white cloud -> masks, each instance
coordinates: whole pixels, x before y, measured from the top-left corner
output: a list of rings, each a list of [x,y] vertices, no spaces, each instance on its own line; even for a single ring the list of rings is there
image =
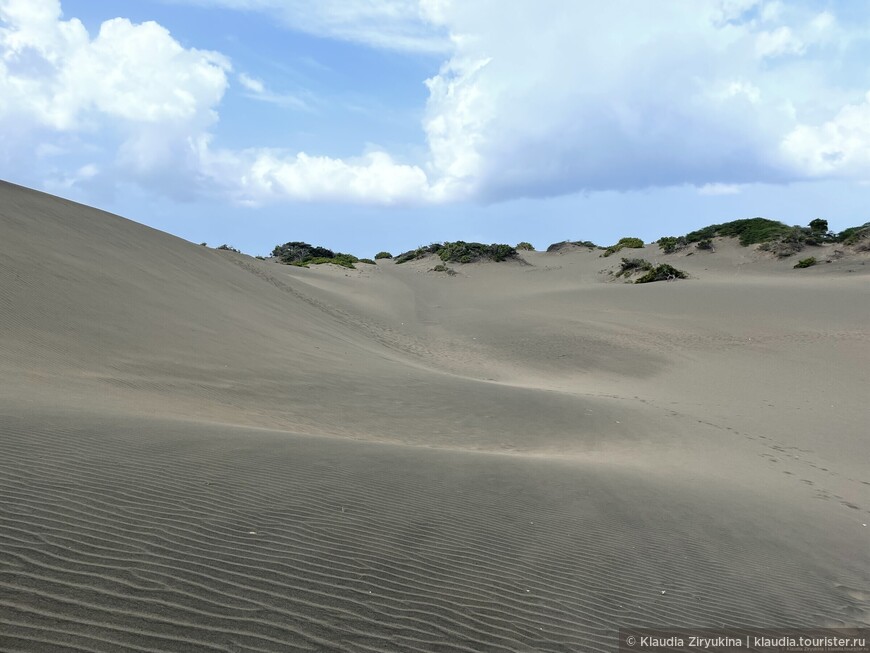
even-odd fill
[[[354,160],[345,160],[302,153],[295,154],[267,149],[256,149],[239,152],[230,150],[212,150],[206,138],[197,144],[202,173],[236,202],[253,205],[284,200],[319,201],[339,201],[363,203],[392,204],[421,203],[430,199],[426,173],[418,167],[395,162],[387,153],[373,152]]]
[[[801,54],[805,51],[806,46],[803,41],[796,37],[789,27],[782,26],[774,30],[762,32],[756,37],[755,46],[756,52],[759,57],[772,57]]]
[[[262,80],[251,77],[244,73],[240,73],[238,76],[239,81],[245,88],[254,93],[261,94],[265,92],[265,87]]]
[[[268,89],[263,81],[257,78],[252,77],[244,73],[238,74],[238,80],[243,87],[247,90],[246,96],[252,99],[277,105],[288,109],[305,110],[311,110],[310,104],[300,97],[289,93],[282,94],[276,93]]]
[[[417,0],[269,0],[179,0],[191,4],[226,7],[233,9],[265,13],[276,18],[292,29],[324,37],[359,43],[378,48],[402,51],[444,54],[450,50],[450,43],[443,32],[433,28]]]
[[[703,195],[715,196],[739,194],[741,190],[740,186],[731,184],[713,183],[709,183],[698,188],[698,194]]]
[[[407,162],[378,148],[343,160],[318,152],[288,152],[259,146],[236,150],[213,147],[219,105],[227,87],[231,63],[218,53],[183,47],[157,23],[134,24],[123,18],[106,21],[94,37],[75,19],[63,21],[58,0],[0,0],[0,126],[8,136],[0,162],[30,151],[39,165],[79,152],[79,159],[55,183],[92,184],[112,174],[173,194],[217,194],[248,204],[294,200],[399,204],[546,196],[578,192],[692,185],[702,194],[729,194],[749,183],[779,183],[808,178],[870,179],[870,101],[862,101],[867,90],[829,81],[826,73],[846,49],[826,47],[853,38],[830,11],[820,13],[812,5],[754,0],[660,0],[655,3],[615,0],[603,5],[554,0],[547,12],[534,3],[517,2],[507,12],[501,0],[390,0],[384,1],[182,0],[273,14],[297,30],[378,47],[428,52],[443,51],[449,37],[449,56],[426,84],[429,94],[420,129],[427,149]],[[267,82],[243,71],[237,77],[239,91],[253,99],[295,109],[311,109],[307,97],[273,90]]]
[[[798,173],[814,177],[841,177],[870,182],[870,91],[862,103],[845,106],[830,120],[820,125],[798,125],[784,139],[781,148],[786,160],[792,163]]]
[[[33,156],[36,160],[51,158],[52,153],[66,149],[60,144],[73,142],[78,153],[88,157],[109,146],[117,156],[102,166],[87,167],[86,162],[78,173],[56,175],[56,183],[93,181],[100,169],[134,177],[175,176],[188,135],[204,131],[217,120],[216,109],[227,85],[228,60],[218,53],[184,48],[161,25],[151,22],[136,25],[121,17],[104,22],[93,39],[79,20],[62,20],[60,3],[56,0],[0,0],[0,127],[4,134],[14,134],[3,158],[21,161]]]

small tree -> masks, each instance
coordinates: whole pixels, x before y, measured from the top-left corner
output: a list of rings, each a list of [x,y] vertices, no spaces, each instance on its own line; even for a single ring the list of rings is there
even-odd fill
[[[820,218],[816,218],[809,222],[809,226],[811,230],[815,233],[826,234],[829,228],[828,225],[828,221]]]

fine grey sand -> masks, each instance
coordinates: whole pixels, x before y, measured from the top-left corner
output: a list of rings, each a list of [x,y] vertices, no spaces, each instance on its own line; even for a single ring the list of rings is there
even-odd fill
[[[524,261],[457,266],[457,276],[431,272],[433,261],[303,269],[202,247],[112,215],[0,182],[0,651],[613,651],[619,626],[766,627],[870,626],[870,265],[864,252],[804,270],[724,239],[713,253],[662,255],[651,245],[642,255],[685,268],[692,279],[630,286],[605,273],[619,261],[579,247],[557,253],[523,252]]]

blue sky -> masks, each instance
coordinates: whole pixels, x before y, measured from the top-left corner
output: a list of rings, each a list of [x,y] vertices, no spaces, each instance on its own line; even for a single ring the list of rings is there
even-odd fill
[[[865,222],[870,173],[870,10],[856,2],[751,0],[552,2],[476,0],[141,0],[135,3],[104,0],[0,0],[0,177],[112,211],[195,242],[228,243],[252,254],[266,254],[279,242],[303,240],[362,255],[401,250],[438,240],[530,241],[540,248],[562,239],[588,239],[608,244],[627,234],[653,239],[715,222],[760,215],[799,225],[824,216],[835,230]]]

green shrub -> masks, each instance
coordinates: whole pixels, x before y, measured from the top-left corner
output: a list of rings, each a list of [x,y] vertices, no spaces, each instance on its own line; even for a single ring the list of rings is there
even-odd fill
[[[827,234],[829,230],[828,221],[823,219],[818,218],[809,222],[809,226],[810,230],[814,232],[823,234]]]
[[[631,259],[622,257],[621,261],[620,270],[616,273],[616,277],[626,276],[626,277],[630,276],[635,272],[640,270],[645,271],[651,270],[653,267],[649,261],[641,258],[633,258]]]
[[[870,239],[870,223],[865,223],[864,225],[848,228],[836,235],[834,238],[836,242],[841,242],[845,245],[855,245],[860,241],[866,239]]]
[[[516,250],[525,251],[534,251],[534,246],[528,242],[524,241],[517,244],[515,248]]]
[[[778,221],[758,217],[749,219],[742,219],[720,224],[711,225],[689,233],[685,238],[690,243],[706,239],[711,239],[717,236],[724,237],[738,237],[741,245],[746,246],[773,240],[789,232],[792,228]]]
[[[688,244],[685,237],[662,237],[657,242],[663,253],[668,254],[684,249]]]
[[[638,284],[660,281],[667,281],[677,279],[685,279],[688,275],[684,272],[679,270],[668,264],[661,264],[651,269],[644,275],[634,282]]]
[[[594,243],[588,240],[586,241],[563,241],[551,244],[546,251],[549,253],[559,251],[570,246],[586,247],[590,249],[600,249],[600,247]]]
[[[375,260],[373,260],[369,258],[361,258],[357,260],[359,263],[363,263],[367,264],[374,265],[376,264]]]
[[[406,262],[423,258],[430,254],[437,254],[445,247],[440,243],[433,243],[427,246],[422,246],[399,255],[394,259],[396,264],[401,264]]]
[[[815,257],[810,257],[803,259],[793,266],[795,269],[806,268],[816,265],[817,262]]]
[[[421,247],[398,255],[393,261],[397,264],[401,264],[422,258],[430,252],[425,248]]]
[[[514,247],[504,244],[494,244],[488,245],[474,242],[457,241],[443,243],[436,252],[442,261],[449,262],[469,263],[480,260],[490,260],[498,262],[517,257],[517,251]]]
[[[299,262],[315,258],[332,258],[336,255],[333,251],[323,247],[310,245],[310,244],[298,241],[293,241],[281,245],[277,245],[273,250],[272,255],[285,263]]]
[[[445,264],[441,263],[434,266],[431,271],[440,272],[445,272],[449,269]]]
[[[644,243],[642,239],[633,237],[622,237],[616,244],[608,247],[601,256],[607,257],[625,248],[644,248]]]
[[[203,242],[199,244],[202,245],[200,246],[207,247],[207,243],[205,242]]]
[[[713,250],[714,248],[713,244],[711,239],[702,239],[696,243],[696,248],[700,250]]]
[[[392,254],[386,251],[381,251],[374,256],[375,260],[386,259],[391,259],[393,258]]]
[[[229,251],[237,253],[242,253],[237,249],[225,244],[221,245],[216,248],[218,250]]]
[[[264,256],[258,255],[254,257],[258,260],[262,260],[260,261],[266,260]]]

